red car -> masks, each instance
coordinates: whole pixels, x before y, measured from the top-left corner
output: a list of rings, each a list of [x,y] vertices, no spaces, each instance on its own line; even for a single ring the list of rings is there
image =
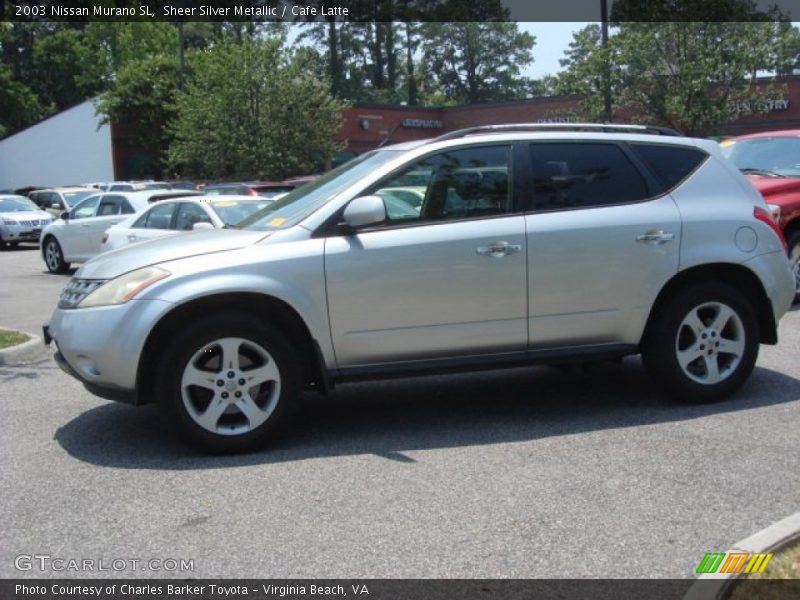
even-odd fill
[[[800,302],[800,130],[785,130],[752,134],[727,139],[721,142],[723,152],[748,178],[765,198],[787,241],[789,255],[795,277],[796,291],[795,302]]]

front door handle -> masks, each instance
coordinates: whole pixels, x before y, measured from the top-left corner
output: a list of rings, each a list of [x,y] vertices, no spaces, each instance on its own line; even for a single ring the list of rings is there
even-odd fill
[[[475,250],[478,255],[487,256],[495,258],[498,258],[521,252],[521,245],[511,244],[504,242],[493,242],[486,246],[479,247]]]
[[[662,230],[650,230],[644,234],[636,236],[636,241],[640,243],[644,243],[656,245],[672,241],[675,239],[675,234],[670,232],[665,232]]]
[[[134,242],[132,241],[136,241],[137,237],[135,234],[129,234],[128,237],[129,241]]]

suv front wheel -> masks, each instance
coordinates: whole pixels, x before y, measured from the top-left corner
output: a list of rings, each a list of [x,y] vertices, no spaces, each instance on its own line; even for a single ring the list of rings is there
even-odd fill
[[[166,348],[156,380],[156,395],[175,420],[188,441],[205,450],[217,453],[231,453],[255,450],[275,434],[289,407],[299,394],[299,380],[296,355],[282,334],[271,326],[247,315],[228,313],[203,318],[183,329]]]
[[[645,367],[658,384],[674,397],[690,403],[714,402],[726,398],[742,385],[753,369],[759,349],[759,328],[750,300],[734,288],[721,282],[709,282],[688,287],[678,292],[676,296],[665,303],[649,327],[642,349],[642,357]]]

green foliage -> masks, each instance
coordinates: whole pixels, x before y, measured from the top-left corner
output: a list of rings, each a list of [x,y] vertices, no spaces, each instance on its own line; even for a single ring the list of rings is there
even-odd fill
[[[472,103],[508,100],[524,98],[530,87],[530,81],[520,75],[520,70],[533,62],[532,48],[535,44],[535,37],[525,32],[520,32],[515,22],[432,22],[423,25],[423,39],[422,46],[426,66],[435,77],[445,95],[457,103]]]
[[[175,103],[177,115],[168,128],[173,137],[168,156],[169,167],[183,176],[198,176],[215,179],[236,178],[280,179],[290,174],[310,171],[323,161],[332,157],[340,147],[335,138],[341,125],[342,103],[334,99],[328,91],[328,83],[305,69],[308,54],[289,57],[279,40],[244,40],[241,44],[225,43],[197,55],[193,62],[193,77]]]
[[[10,68],[6,65],[0,63],[0,137],[8,135],[33,123],[50,113],[52,109],[41,105],[37,96],[30,88],[14,78]]]
[[[97,104],[97,112],[102,115],[104,122],[114,122],[123,125],[126,130],[141,147],[158,162],[158,167],[163,167],[162,161],[171,139],[166,125],[175,117],[175,104],[180,86],[180,75],[178,57],[174,55],[163,55],[131,60],[124,65],[119,72],[113,87],[101,97]]]
[[[758,101],[775,94],[778,89],[753,88],[754,79],[760,71],[791,70],[797,56],[797,30],[780,22],[635,22],[620,23],[605,49],[600,44],[599,26],[589,26],[576,34],[562,64],[567,69],[559,75],[556,87],[558,93],[576,93],[584,96],[583,111],[589,119],[598,120],[603,118],[603,90],[608,86],[613,102],[613,112],[618,115],[635,114],[642,121],[669,126],[693,135],[709,135],[719,124],[735,118],[733,106],[745,99]],[[751,102],[752,110],[757,110],[758,102]]]

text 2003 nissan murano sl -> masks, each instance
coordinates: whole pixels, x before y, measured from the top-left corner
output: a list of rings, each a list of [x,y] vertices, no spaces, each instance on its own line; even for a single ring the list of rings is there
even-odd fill
[[[685,402],[722,400],[741,386],[753,369],[760,343],[777,343],[777,323],[793,302],[794,284],[783,239],[759,193],[720,153],[715,142],[658,135],[638,126],[581,126],[559,129],[517,125],[478,128],[451,133],[430,141],[385,147],[365,154],[266,207],[233,230],[201,232],[136,245],[96,257],[83,265],[67,285],[45,331],[46,342],[56,341],[58,364],[96,395],[136,404],[161,402],[189,440],[211,451],[241,451],[257,447],[274,433],[304,387],[325,391],[337,380],[455,369],[620,357],[640,353],[645,366],[659,386]]]

